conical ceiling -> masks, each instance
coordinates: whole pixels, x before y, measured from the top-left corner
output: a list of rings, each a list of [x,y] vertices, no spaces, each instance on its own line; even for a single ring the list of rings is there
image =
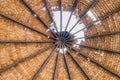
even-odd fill
[[[120,0],[0,0],[0,80],[120,80],[120,25]]]

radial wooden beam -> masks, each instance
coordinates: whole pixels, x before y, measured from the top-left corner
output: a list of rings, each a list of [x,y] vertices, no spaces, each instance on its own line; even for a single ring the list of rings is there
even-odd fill
[[[64,49],[65,45],[63,45],[62,48],[63,53],[64,61],[66,68],[66,72],[67,70],[69,80],[73,80],[72,79],[69,67],[67,61],[66,54],[63,49]]]
[[[50,29],[50,28],[39,16],[31,7],[26,1],[27,0],[22,0],[23,4],[27,7],[34,16],[43,24],[45,28],[50,30],[52,35],[56,36],[55,35],[54,33],[53,30]]]
[[[100,17],[99,18],[98,20],[91,22],[87,24],[85,24],[84,28],[81,29],[74,33],[72,34],[74,35],[89,27],[93,25],[98,22],[102,21],[108,18],[114,14],[120,11],[120,7],[118,7],[116,8],[110,12],[108,12],[104,15]]]
[[[57,1],[59,2],[60,12],[60,33],[62,30],[62,0]]]
[[[79,51],[72,47],[72,50],[78,53],[80,54],[78,55],[80,55],[86,59],[88,59],[95,64],[100,67],[112,74],[119,78],[120,78],[120,74],[118,74],[118,73],[113,71],[109,69],[103,65],[101,64],[97,61],[91,58],[87,55],[83,53],[79,52]]]
[[[78,25],[76,24],[80,24],[79,23],[83,17],[87,14],[88,11],[96,5],[99,1],[100,0],[94,0],[87,8],[79,17],[79,19],[75,24],[69,31],[70,32]]]
[[[48,29],[48,27],[45,23],[39,16],[30,6],[31,5],[27,5],[29,4],[25,1],[27,0],[22,0],[23,4],[27,7],[36,18],[43,24],[46,29]]]
[[[32,78],[31,80],[35,80],[40,72],[41,72],[46,65],[49,61],[53,55],[54,51],[55,53],[56,47],[53,48],[53,49],[45,60],[40,67],[36,72]]]
[[[50,41],[40,40],[0,40],[0,43],[52,43],[54,41]]]
[[[57,72],[58,67],[58,63],[60,54],[60,48],[58,52],[59,53],[57,53],[55,65],[53,75],[52,80],[55,80]]]
[[[50,37],[51,39],[55,39],[55,38],[51,36],[46,34],[46,33],[43,32],[33,28],[33,27],[27,25],[15,19],[4,14],[0,13],[0,17],[1,16],[14,22],[20,25],[23,25],[20,27],[24,27],[36,32],[47,37]]]
[[[88,36],[77,38],[75,39],[84,39],[82,38],[89,39],[101,37],[104,37],[112,35],[120,34],[120,29],[119,31],[111,32],[104,33],[102,34],[98,34],[90,36]]]
[[[45,0],[43,0],[44,3],[49,15],[51,20],[51,22],[53,22],[55,30],[56,30],[57,33],[58,31],[57,26],[53,18],[52,13],[49,6],[48,5],[47,1]]]
[[[92,46],[85,45],[75,44],[78,45],[82,47],[93,49],[97,50],[106,51],[108,52],[120,54],[120,51],[111,50],[103,48],[94,47]]]
[[[13,67],[14,67],[19,64],[25,61],[26,60],[30,59],[34,57],[39,54],[44,52],[52,47],[52,45],[50,45],[47,47],[39,50],[34,53],[33,53],[30,55],[15,62],[11,64],[7,65],[7,66],[0,69],[0,73],[5,71]]]
[[[59,7],[60,11],[60,17],[59,15],[60,19],[60,32],[62,32],[63,22],[62,24],[63,19],[62,12],[63,14],[62,2],[62,0],[58,0]],[[59,38],[60,37],[63,35],[59,34]]]
[[[66,66],[66,70],[68,74],[69,78],[69,80],[72,80],[71,73],[70,75],[70,70],[67,62],[66,55],[67,54],[63,54],[64,58],[64,61]]]
[[[78,66],[84,75],[87,79],[87,80],[91,80],[91,79],[87,73],[81,66],[75,58],[71,55],[70,51],[68,51],[68,53],[77,66]]]
[[[79,0],[75,0],[73,4],[69,18],[67,22],[67,24],[64,31],[66,31],[70,22],[72,16],[74,11],[75,11],[76,8]]]

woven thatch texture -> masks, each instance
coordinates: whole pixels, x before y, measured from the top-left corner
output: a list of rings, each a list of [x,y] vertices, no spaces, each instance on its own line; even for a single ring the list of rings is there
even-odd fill
[[[51,48],[49,50],[31,59],[27,60],[12,68],[4,72],[0,73],[0,80],[30,80],[31,78],[39,67],[49,54],[51,52]],[[46,30],[43,26],[30,12],[23,4],[21,0],[0,0],[0,13],[2,13],[12,17],[26,24],[44,32],[46,32]],[[0,68],[2,68],[22,58],[31,54],[37,50],[48,46],[48,44],[34,44],[30,43],[22,44],[24,43],[18,44],[11,44],[5,43],[7,44],[0,44]],[[35,32],[28,29],[22,27],[22,26],[15,23],[2,17],[0,17],[0,40],[47,40],[47,38]],[[96,60],[108,68],[117,73],[120,74],[120,55],[115,53],[111,53],[103,51],[93,50],[95,49],[80,48],[80,51],[86,54],[92,58]],[[80,56],[79,56],[73,52],[72,53],[77,60],[82,66],[91,78],[91,80],[120,80],[118,78],[92,63]],[[105,20],[101,22],[101,24],[96,25],[92,26],[86,31],[86,35],[100,34],[102,33],[116,31],[120,30],[120,12],[118,12]],[[87,40],[82,44],[85,44],[98,47],[105,48],[112,50],[120,51],[120,34],[99,38],[96,38]],[[93,9],[94,13],[97,15],[98,19],[105,14],[112,11],[118,7],[120,7],[120,0],[100,0],[97,4]],[[42,1],[43,0],[26,0],[30,5],[49,26],[50,24],[50,20],[48,16],[49,16],[47,12],[43,10],[44,5]],[[48,63],[38,76],[36,80],[51,80],[54,68],[55,63],[56,53],[54,53],[54,54]],[[80,70],[74,63],[70,57],[71,56],[67,56],[67,62],[68,60],[70,70],[73,80],[86,80],[85,76],[83,74]],[[60,55],[59,59],[57,75],[56,76],[57,80],[68,80],[68,77],[63,59],[63,55]],[[81,1],[78,6],[81,10],[82,11],[78,14],[80,15],[84,9],[87,7],[82,4],[84,4],[88,5],[93,0],[81,0]],[[69,10],[69,8],[74,0],[63,0],[63,4],[64,10]],[[55,1],[49,4],[52,6],[56,6],[58,0],[52,0]],[[87,23],[91,21],[90,20],[87,16],[84,21],[84,18],[83,21]]]

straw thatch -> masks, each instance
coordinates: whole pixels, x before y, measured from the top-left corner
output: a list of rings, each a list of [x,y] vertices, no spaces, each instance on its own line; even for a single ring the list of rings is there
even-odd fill
[[[87,59],[83,57],[71,50],[71,53],[86,72],[92,80],[120,80],[120,33],[116,34],[107,36],[97,37],[85,40],[82,44],[99,48],[108,49],[106,50],[96,49],[93,49],[84,47],[80,47],[79,51],[85,54],[98,62],[103,65],[108,69],[119,75],[117,76],[95,64]],[[2,69],[10,64],[14,63],[19,60],[28,56],[34,53],[38,50],[48,47],[51,43],[44,43],[46,44],[40,43],[2,43],[1,41],[0,45],[0,80],[30,80],[34,75],[38,69],[42,64],[53,48],[49,49],[38,55],[24,61],[15,66],[1,72],[1,68]],[[99,0],[99,2],[91,9],[92,11],[95,15],[98,20],[103,16],[112,13],[112,15],[101,21],[101,24],[98,24],[90,26],[86,31],[85,29],[85,34],[86,36],[90,36],[98,34],[103,34],[113,32],[120,31],[120,0]],[[47,33],[46,30],[42,24],[37,19],[23,3],[22,0],[0,0],[0,13],[4,14],[13,18],[30,26],[31,26],[37,30]],[[46,40],[51,41],[48,38],[34,31],[24,27],[12,21],[1,16],[0,17],[0,40]],[[26,1],[41,18],[49,27],[51,22],[47,11],[41,10],[45,6],[42,0],[26,0]],[[36,79],[37,80],[51,80],[53,76],[55,65],[56,58],[57,54],[57,50],[50,60],[38,75]],[[75,63],[69,55],[66,56],[66,57],[71,76],[73,80],[87,80],[86,76],[83,73],[80,69]],[[56,80],[69,80],[69,77],[66,68],[63,55],[61,54],[60,53],[56,76]],[[77,7],[80,11],[76,10],[74,14],[77,15],[81,15],[87,7],[93,0],[80,0]],[[63,10],[68,11],[70,10],[74,0],[62,0],[62,2]],[[58,6],[55,10],[59,10],[59,8],[58,0],[48,0],[48,2],[51,7],[56,6]],[[81,22],[87,23],[92,22],[92,18],[91,20],[90,17],[86,15],[82,20]],[[107,50],[117,51],[116,52],[112,52],[108,51]],[[51,32],[47,34],[51,35]]]

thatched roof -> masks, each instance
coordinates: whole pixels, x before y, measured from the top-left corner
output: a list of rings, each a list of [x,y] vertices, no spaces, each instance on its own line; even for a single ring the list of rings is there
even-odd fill
[[[120,22],[120,0],[0,0],[0,80],[58,80],[113,80],[120,80]],[[61,20],[66,18],[61,16],[63,12],[69,12],[71,16],[69,19],[71,19],[72,15],[75,15],[78,20],[77,24],[84,23],[83,29],[76,28],[79,30],[75,32],[78,33],[83,30],[84,36],[82,37],[77,35],[78,38],[74,38],[75,36],[74,34],[68,31],[61,30],[57,31],[58,27],[55,25],[54,16],[56,16],[52,13],[58,11],[60,14],[60,28],[67,28],[61,24],[68,22],[68,21],[62,23]],[[79,43],[75,43],[80,39],[85,39]],[[52,24],[56,30],[51,30]],[[90,14],[94,15],[92,18]],[[68,25],[68,29],[70,29],[69,24]],[[60,53],[60,49],[63,50]],[[67,49],[66,51],[63,49]]]

